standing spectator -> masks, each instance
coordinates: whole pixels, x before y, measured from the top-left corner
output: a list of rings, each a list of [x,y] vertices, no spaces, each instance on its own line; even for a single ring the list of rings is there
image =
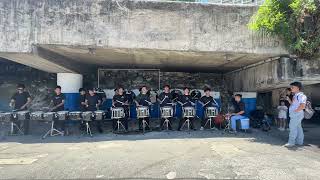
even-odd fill
[[[303,85],[299,82],[294,82],[290,84],[291,88],[291,91],[294,95],[292,101],[291,101],[289,97],[287,99],[290,104],[289,111],[290,120],[289,127],[290,130],[288,143],[283,146],[290,148],[296,145],[302,146],[303,145],[304,137],[303,129],[301,125],[301,122],[304,118],[304,110],[306,105],[306,101],[307,99],[303,92],[301,92],[302,86]]]
[[[284,101],[280,101],[280,105],[277,107],[278,111],[278,116],[279,128],[277,128],[281,131],[284,131],[286,129],[287,115],[288,107],[286,106]]]

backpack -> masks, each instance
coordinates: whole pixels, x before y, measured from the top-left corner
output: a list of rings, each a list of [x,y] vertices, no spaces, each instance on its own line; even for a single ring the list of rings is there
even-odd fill
[[[307,119],[311,119],[314,114],[314,110],[313,110],[311,102],[307,100],[306,103],[304,111],[304,118]],[[297,101],[299,97],[298,95],[297,99]]]

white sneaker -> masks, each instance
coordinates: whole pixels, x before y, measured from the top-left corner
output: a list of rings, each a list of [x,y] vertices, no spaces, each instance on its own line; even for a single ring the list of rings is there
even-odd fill
[[[281,131],[281,128],[280,127],[277,129]]]
[[[295,146],[296,145],[292,144],[286,143],[284,146],[284,147],[291,148]]]
[[[285,131],[285,129],[284,128],[280,128],[280,131]]]
[[[200,127],[200,130],[203,131],[204,129],[204,127]]]

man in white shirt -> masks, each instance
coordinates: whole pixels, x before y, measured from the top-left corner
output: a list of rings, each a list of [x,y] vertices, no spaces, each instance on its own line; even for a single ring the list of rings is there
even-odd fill
[[[290,130],[288,143],[284,145],[286,146],[284,147],[292,147],[296,145],[302,146],[303,145],[304,137],[303,130],[301,124],[301,122],[304,118],[304,111],[306,103],[307,97],[301,92],[302,86],[303,85],[299,82],[294,82],[290,84],[292,93],[294,94],[292,101],[289,98],[287,99],[290,104],[289,111],[290,120],[289,127]]]

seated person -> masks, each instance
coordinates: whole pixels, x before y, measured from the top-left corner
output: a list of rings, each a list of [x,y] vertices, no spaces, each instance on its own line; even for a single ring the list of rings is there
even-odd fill
[[[242,96],[241,94],[237,94],[234,96],[235,102],[235,112],[231,114],[231,126],[232,130],[236,132],[236,121],[247,117],[244,116],[245,112],[245,106],[244,102],[241,101]]]

